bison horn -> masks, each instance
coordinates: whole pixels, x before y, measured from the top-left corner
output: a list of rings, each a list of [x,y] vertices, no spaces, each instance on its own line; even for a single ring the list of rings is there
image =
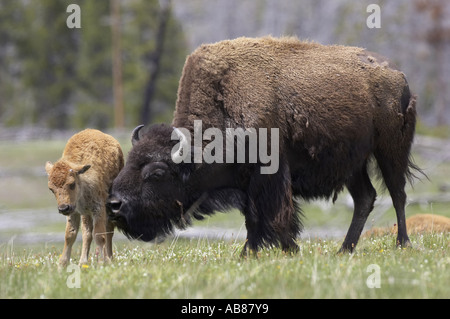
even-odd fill
[[[179,149],[174,152],[173,151],[171,156],[174,163],[180,163],[185,159],[188,154],[189,144],[187,137],[179,129],[174,127],[174,132],[180,140],[179,145],[180,143]]]
[[[133,146],[138,142],[140,138],[139,135],[140,130],[145,126],[143,125],[139,125],[133,130],[131,135],[132,135],[131,141]]]

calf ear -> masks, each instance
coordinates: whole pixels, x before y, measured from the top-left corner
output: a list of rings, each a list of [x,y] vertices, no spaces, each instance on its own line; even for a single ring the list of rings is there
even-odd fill
[[[53,168],[53,164],[49,161],[47,161],[45,165],[45,169],[47,173],[47,175],[50,175],[51,169]]]
[[[78,176],[79,175],[80,175],[86,172],[91,166],[92,165],[86,165],[84,166],[76,172]]]

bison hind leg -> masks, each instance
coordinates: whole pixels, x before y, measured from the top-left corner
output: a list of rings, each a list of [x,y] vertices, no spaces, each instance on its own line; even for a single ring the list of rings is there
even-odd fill
[[[376,192],[371,182],[367,172],[367,163],[365,163],[362,168],[357,171],[351,176],[346,185],[354,201],[354,211],[352,221],[340,251],[354,252],[353,251],[358,241],[367,219],[370,213],[373,209],[373,207],[376,197]]]
[[[402,119],[403,125],[400,129],[396,126],[387,128],[385,132],[379,136],[378,144],[374,154],[383,178],[384,183],[389,191],[396,212],[398,229],[397,245],[406,246],[411,246],[407,233],[405,218],[405,210],[406,198],[405,187],[407,178],[411,183],[416,176],[413,171],[415,171],[427,177],[423,171],[418,166],[413,163],[410,152],[414,135],[416,119],[416,96],[410,96],[409,90],[404,90],[406,92],[402,98],[402,110],[403,114],[399,114],[399,118]]]
[[[376,154],[378,165],[382,173],[384,182],[390,193],[396,213],[398,229],[397,245],[406,246],[410,246],[410,241],[408,236],[406,226],[405,207],[407,195],[404,189],[406,184],[406,179],[408,175],[407,157],[405,157],[403,164],[399,166],[399,163],[388,156],[380,154]]]

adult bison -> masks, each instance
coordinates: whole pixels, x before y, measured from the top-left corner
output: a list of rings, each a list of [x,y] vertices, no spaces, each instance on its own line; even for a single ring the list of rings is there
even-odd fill
[[[128,162],[113,183],[108,203],[110,219],[129,237],[148,241],[172,231],[174,226],[182,228],[189,224],[191,216],[197,219],[221,210],[236,207],[244,213],[247,232],[246,248],[255,250],[263,246],[280,246],[285,250],[297,250],[295,239],[302,227],[294,197],[306,199],[333,198],[346,186],[354,200],[354,214],[348,233],[342,245],[342,250],[352,251],[357,243],[367,218],[373,207],[376,195],[367,171],[368,162],[375,158],[396,210],[398,227],[397,244],[404,245],[409,243],[405,221],[405,181],[412,176],[411,169],[417,169],[409,158],[415,127],[415,97],[411,96],[404,74],[391,66],[387,60],[376,54],[357,47],[331,46],[302,42],[292,38],[265,38],[242,38],[201,46],[187,58],[179,86],[177,103],[172,125],[155,125],[143,133],[139,125],[132,134],[133,147],[129,154]],[[260,153],[256,162],[228,161],[208,163],[196,160],[196,150],[202,146],[206,151],[212,135],[204,134],[211,128],[219,129],[225,136],[229,129],[278,129],[278,166],[276,172],[262,175],[263,162]],[[200,121],[202,125],[201,132],[197,132],[193,124]],[[246,145],[247,159],[251,156],[252,148]],[[195,135],[203,136],[202,143],[195,142]]]

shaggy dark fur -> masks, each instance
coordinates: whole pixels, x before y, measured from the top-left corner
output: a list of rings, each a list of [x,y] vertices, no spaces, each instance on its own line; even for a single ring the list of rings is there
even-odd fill
[[[297,250],[295,239],[302,227],[293,198],[297,196],[305,199],[336,198],[343,187],[347,187],[354,200],[355,205],[352,223],[342,246],[343,250],[352,251],[357,243],[367,218],[374,205],[376,194],[367,172],[367,165],[371,158],[375,159],[392,198],[398,221],[398,244],[409,244],[406,228],[404,207],[406,198],[404,190],[406,178],[413,176],[410,169],[416,169],[409,157],[415,126],[415,97],[411,96],[404,74],[389,65],[388,61],[380,56],[356,47],[330,46],[301,42],[292,38],[275,39],[268,37],[259,39],[243,38],[200,47],[187,58],[179,88],[176,109],[172,126],[187,128],[193,133],[193,120],[203,120],[203,131],[209,127],[225,128],[280,128],[280,149],[279,168],[276,174],[260,175],[260,164],[176,164],[171,161],[170,151],[177,142],[170,139],[173,128],[166,125],[153,126],[144,135],[134,134],[134,146],[125,167],[113,183],[110,199],[110,216],[128,237],[151,240],[158,235],[171,232],[174,226],[182,228],[189,224],[191,216],[197,218],[233,207],[240,209],[245,216],[247,231],[246,247],[255,250],[263,246],[279,245],[285,250]]]

